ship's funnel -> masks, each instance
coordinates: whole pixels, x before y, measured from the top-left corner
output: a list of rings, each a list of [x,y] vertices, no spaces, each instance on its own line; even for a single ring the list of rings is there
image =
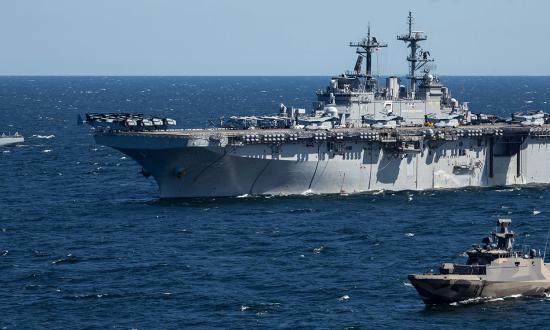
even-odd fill
[[[391,76],[386,79],[387,96],[392,99],[397,99],[399,96],[399,78],[394,76]]]

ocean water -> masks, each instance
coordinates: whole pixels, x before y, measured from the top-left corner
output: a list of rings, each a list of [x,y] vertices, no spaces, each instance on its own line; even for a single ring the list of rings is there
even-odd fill
[[[524,244],[543,249],[550,221],[550,188],[545,186],[391,193],[381,192],[344,196],[271,197],[176,200],[159,200],[154,180],[141,177],[137,164],[112,149],[95,145],[89,128],[75,125],[77,113],[111,111],[139,112],[174,117],[182,127],[205,126],[208,120],[235,114],[267,114],[277,111],[279,103],[309,108],[315,96],[313,92],[327,83],[327,77],[1,77],[0,82],[0,131],[20,131],[27,139],[22,146],[0,149],[0,329],[44,328],[115,328],[119,329],[244,328],[413,328],[543,328],[550,324],[550,299],[518,297],[427,308],[407,281],[407,274],[435,269],[441,261],[463,261],[462,253],[492,230],[498,217],[512,217],[519,247]],[[456,99],[468,100],[473,111],[505,115],[514,111],[543,110],[550,112],[550,77],[443,77]]]

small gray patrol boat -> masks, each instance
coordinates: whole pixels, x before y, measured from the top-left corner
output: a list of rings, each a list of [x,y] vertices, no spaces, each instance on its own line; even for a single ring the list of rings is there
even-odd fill
[[[9,134],[7,135],[3,132],[0,136],[0,147],[7,146],[9,146],[24,142],[24,137],[20,134],[17,132],[14,134]]]
[[[526,252],[515,251],[513,247],[514,239],[514,233],[509,230],[511,219],[499,219],[496,224],[501,227],[498,232],[493,232],[491,236],[484,238],[481,245],[474,245],[472,249],[466,252],[469,258],[466,265],[443,263],[437,273],[413,274],[408,277],[410,282],[416,289],[426,304],[443,304],[457,302],[475,298],[495,298],[511,296],[520,294],[524,296],[543,296],[550,291],[550,266],[544,263],[544,257],[533,248]]]

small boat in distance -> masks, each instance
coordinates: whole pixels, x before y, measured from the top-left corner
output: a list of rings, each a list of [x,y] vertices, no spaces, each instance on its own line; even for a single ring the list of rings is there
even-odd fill
[[[447,304],[475,298],[499,298],[517,295],[528,296],[544,296],[550,292],[550,266],[544,263],[544,255],[534,249],[527,251],[514,251],[513,246],[515,234],[507,229],[512,221],[508,219],[499,219],[496,224],[501,227],[498,232],[493,232],[490,236],[483,239],[481,244],[474,245],[472,249],[466,252],[468,256],[467,264],[442,263],[438,273],[412,274],[408,278],[426,304]]]
[[[13,145],[24,142],[24,137],[20,134],[17,131],[15,134],[11,134],[5,135],[7,134],[3,133],[0,136],[0,147]]]

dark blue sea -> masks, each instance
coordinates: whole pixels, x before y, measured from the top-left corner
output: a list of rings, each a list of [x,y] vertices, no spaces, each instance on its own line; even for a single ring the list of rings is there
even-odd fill
[[[175,118],[181,127],[204,127],[209,119],[236,114],[267,114],[277,112],[279,103],[309,108],[316,89],[325,87],[327,77],[0,77],[0,132],[21,131],[28,140],[18,147],[0,149],[0,329],[68,329],[295,328],[346,329],[401,328],[416,329],[437,328],[547,328],[550,323],[550,299],[520,297],[426,308],[407,280],[407,274],[435,269],[441,261],[463,262],[462,252],[494,229],[497,217],[511,217],[518,236],[517,244],[543,248],[550,223],[549,186],[414,192],[380,192],[346,196],[267,197],[177,200],[159,200],[155,182],[140,175],[138,165],[115,150],[95,145],[89,128],[76,125],[77,113],[115,111],[146,113]],[[515,111],[550,110],[550,77],[443,77],[456,99],[470,101],[472,111],[506,115]]]

